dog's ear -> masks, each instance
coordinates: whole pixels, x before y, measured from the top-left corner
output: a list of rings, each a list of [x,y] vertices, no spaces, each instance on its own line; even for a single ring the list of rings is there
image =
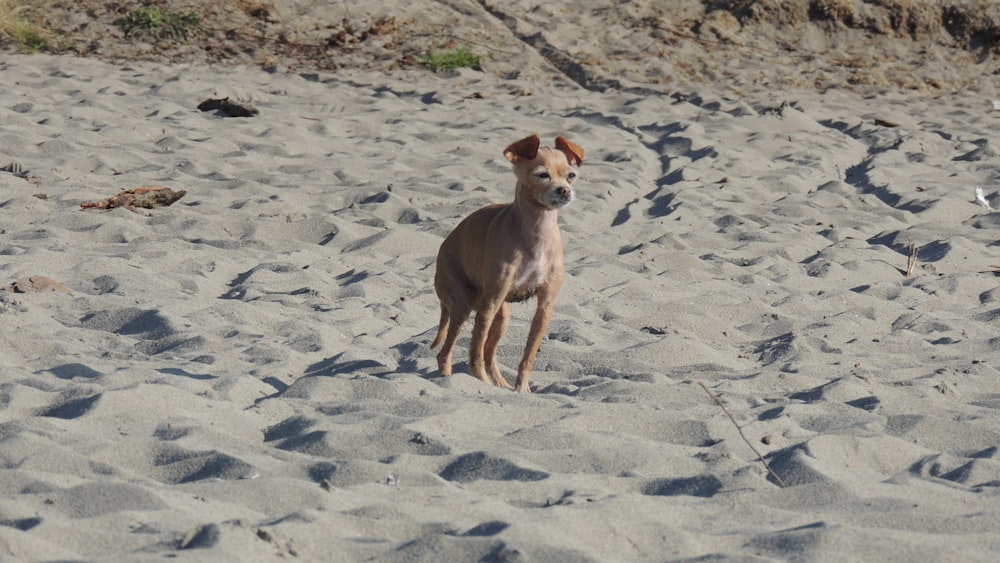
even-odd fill
[[[510,145],[504,150],[504,155],[509,161],[514,162],[521,160],[533,160],[537,155],[540,144],[540,138],[536,133]]]
[[[565,154],[569,162],[578,166],[582,164],[584,155],[583,149],[579,146],[569,141],[562,136],[558,136],[555,141],[556,147]]]

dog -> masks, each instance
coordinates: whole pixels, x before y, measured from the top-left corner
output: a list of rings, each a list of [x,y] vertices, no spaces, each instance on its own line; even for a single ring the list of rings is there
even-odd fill
[[[584,153],[582,148],[560,136],[555,139],[555,147],[541,147],[538,135],[534,134],[507,146],[503,154],[512,164],[517,181],[513,203],[489,205],[470,214],[444,239],[437,256],[434,286],[441,303],[441,315],[438,331],[430,349],[443,345],[437,356],[440,376],[451,376],[453,348],[467,319],[475,311],[469,356],[469,370],[475,378],[506,388],[511,388],[497,364],[496,355],[499,342],[509,326],[510,304],[536,297],[537,305],[524,352],[517,371],[516,392],[530,393],[529,378],[538,350],[551,318],[555,299],[565,276],[563,246],[557,219],[558,211],[574,199],[573,184],[577,177],[576,167],[582,164]]]

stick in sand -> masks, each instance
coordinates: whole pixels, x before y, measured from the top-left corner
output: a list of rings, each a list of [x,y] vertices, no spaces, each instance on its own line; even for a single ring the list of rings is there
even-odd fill
[[[729,418],[737,430],[740,436],[744,441],[757,456],[759,460],[764,466],[769,473],[782,488],[786,487],[786,485],[777,473],[772,469],[763,456],[753,445],[747,438],[733,416],[718,397],[710,391],[704,383],[699,381],[698,383],[722,410]]]
[[[915,244],[910,243],[909,248],[909,255],[907,268],[905,272],[905,277],[908,279],[912,277],[914,268],[915,268],[917,261],[917,256],[918,250]]]

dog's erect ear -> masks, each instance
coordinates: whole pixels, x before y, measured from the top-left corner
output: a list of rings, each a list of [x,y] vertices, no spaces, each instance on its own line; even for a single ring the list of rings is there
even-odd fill
[[[579,146],[569,141],[561,136],[558,136],[555,141],[556,147],[565,154],[569,162],[578,166],[582,164],[584,155],[583,149]]]
[[[533,160],[537,155],[540,144],[540,138],[536,133],[508,146],[504,151],[504,155],[509,161],[514,162],[521,160]]]

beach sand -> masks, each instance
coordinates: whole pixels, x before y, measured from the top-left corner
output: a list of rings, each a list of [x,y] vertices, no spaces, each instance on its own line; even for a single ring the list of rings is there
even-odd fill
[[[385,37],[361,40],[334,62],[262,49],[228,65],[178,42],[157,47],[107,38],[88,56],[3,53],[0,68],[0,277],[0,462],[0,560],[194,561],[778,561],[993,561],[1000,550],[1000,217],[975,201],[977,185],[994,208],[1000,207],[1000,118],[996,46],[967,49],[944,30],[911,37],[833,23],[741,18],[687,1],[655,23],[655,1],[578,12],[555,4],[415,1],[364,12],[352,4],[350,17],[413,19]],[[432,284],[437,247],[462,217],[485,204],[511,200],[515,183],[502,148],[531,132],[569,138],[587,151],[574,203],[560,212],[568,272],[526,396],[486,385],[466,374],[468,331],[458,343],[455,376],[440,379],[430,345],[440,311]],[[484,67],[436,73],[384,55],[390,41],[405,55],[474,37]],[[270,5],[272,24],[313,29],[341,21],[345,5],[287,1]],[[187,192],[169,208],[82,210],[81,205],[146,185]],[[498,357],[512,380],[534,308],[520,305]],[[198,103],[226,96],[252,104],[260,114],[240,119],[197,110]],[[66,287],[43,292],[45,277]],[[417,31],[449,28],[448,38]]]

